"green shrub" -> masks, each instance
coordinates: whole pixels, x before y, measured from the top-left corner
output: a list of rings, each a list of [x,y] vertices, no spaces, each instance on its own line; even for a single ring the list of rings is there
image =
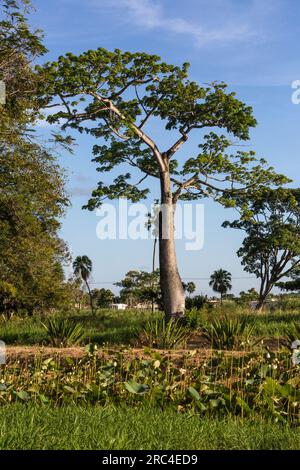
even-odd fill
[[[210,341],[213,348],[218,349],[226,349],[231,350],[239,346],[243,339],[243,343],[248,342],[253,331],[254,325],[248,323],[247,318],[239,319],[229,319],[226,315],[223,317],[214,319],[210,325],[203,327],[203,335]]]
[[[145,346],[157,348],[162,349],[171,349],[175,348],[184,347],[189,336],[190,336],[190,332],[188,328],[181,323],[179,319],[173,322],[166,322],[165,319],[159,319],[154,321],[148,321],[144,327],[141,332],[138,333],[138,340]]]
[[[84,334],[83,325],[68,319],[52,318],[54,319],[48,319],[47,323],[42,323],[47,333],[47,339],[52,346],[57,347],[66,347],[78,344],[83,338]]]
[[[185,318],[185,322],[188,327],[194,329],[199,327],[203,324],[204,318],[204,314],[203,310],[200,310],[195,307],[191,308],[191,309],[186,311]]]
[[[285,336],[289,343],[291,343],[296,340],[300,340],[300,323],[294,322],[292,323],[286,327]]]
[[[203,306],[207,304],[207,297],[202,295],[197,295],[193,297],[187,297],[185,302],[187,310],[198,309],[198,310],[202,308]]]

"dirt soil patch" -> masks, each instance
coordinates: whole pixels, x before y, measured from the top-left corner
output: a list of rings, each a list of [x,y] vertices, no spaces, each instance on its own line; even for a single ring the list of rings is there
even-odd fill
[[[87,353],[85,347],[58,348],[33,346],[7,346],[7,365],[12,365],[18,362],[24,364],[49,358],[53,358],[62,363],[68,358],[71,358],[76,362],[85,357]],[[169,359],[175,364],[181,367],[185,365],[199,365],[213,357],[216,358],[216,351],[207,348],[189,350],[185,349],[175,350],[157,350],[153,349],[149,350],[132,348],[122,350],[123,358],[126,360],[157,358]],[[98,349],[97,356],[103,360],[108,360],[114,358],[120,353],[120,349],[116,348],[109,349]],[[249,351],[224,351],[225,356],[238,358],[249,354]]]

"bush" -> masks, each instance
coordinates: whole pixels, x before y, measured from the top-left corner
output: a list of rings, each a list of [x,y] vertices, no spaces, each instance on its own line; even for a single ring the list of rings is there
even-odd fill
[[[295,341],[296,340],[300,340],[300,323],[294,322],[293,323],[287,326],[286,329],[285,336],[289,343],[291,343]]]
[[[213,348],[218,349],[226,349],[231,350],[239,346],[240,339],[244,339],[247,343],[248,342],[254,327],[254,324],[250,325],[246,318],[241,320],[237,319],[229,319],[226,315],[219,319],[214,319],[211,324],[203,328],[203,333],[206,338],[211,342]]]
[[[207,302],[207,297],[202,295],[196,295],[198,296],[191,297],[187,297],[185,303],[187,311],[188,310],[197,309],[201,309]]]
[[[70,346],[75,345],[81,342],[84,336],[83,325],[68,319],[57,319],[49,319],[46,323],[42,323],[47,333],[47,338],[50,344],[55,347],[66,347]]]
[[[138,332],[138,340],[145,346],[157,348],[162,349],[170,349],[182,347],[185,347],[187,340],[190,335],[189,329],[185,326],[178,320],[171,322],[166,323],[165,319],[161,319],[154,321],[148,321],[144,327],[141,332]]]
[[[199,310],[195,307],[194,306],[191,310],[187,310],[185,316],[185,322],[188,327],[193,329],[197,328],[201,326],[203,322],[203,311]]]

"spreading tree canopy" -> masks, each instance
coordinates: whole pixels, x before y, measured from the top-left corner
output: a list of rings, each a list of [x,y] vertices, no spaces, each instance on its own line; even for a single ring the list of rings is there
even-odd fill
[[[97,139],[92,151],[100,174],[119,169],[119,173],[108,185],[101,179],[86,206],[91,210],[101,205],[104,200],[125,197],[134,202],[146,198],[149,194],[148,178],[158,179],[160,183],[160,202],[168,208],[164,221],[167,237],[160,235],[160,279],[166,315],[173,318],[184,313],[184,293],[177,267],[174,240],[173,214],[178,199],[191,200],[210,196],[227,207],[234,205],[235,197],[242,191],[251,192],[264,185],[280,184],[286,179],[267,166],[265,160],[256,158],[254,152],[241,150],[231,152],[232,137],[236,141],[249,139],[249,128],[257,125],[251,108],[238,99],[223,82],[215,82],[208,85],[200,85],[188,77],[189,64],[184,63],[181,67],[165,63],[157,56],[139,52],[123,52],[118,49],[111,51],[100,48],[77,55],[69,53],[39,68],[41,105],[52,108],[53,112],[48,121],[52,123],[59,123],[64,130],[73,129],[87,133]],[[150,121],[160,122],[162,130],[169,134],[170,145],[160,149],[159,135],[150,129]],[[191,133],[198,133],[199,145],[178,158],[178,152],[190,138]],[[135,169],[141,174],[139,178],[132,174]],[[203,128],[208,131],[203,139]]]

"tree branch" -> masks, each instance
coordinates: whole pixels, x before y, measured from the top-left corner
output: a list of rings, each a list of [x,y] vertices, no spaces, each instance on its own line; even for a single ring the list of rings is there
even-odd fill
[[[154,141],[133,123],[130,125],[136,134],[152,151],[158,163],[161,172],[165,172],[167,169],[165,163],[159,150],[157,146]],[[109,98],[102,97],[97,94],[93,92],[89,92],[91,96],[92,96],[98,101],[107,105],[110,110],[123,121],[126,121],[126,117],[123,114],[112,102]]]

